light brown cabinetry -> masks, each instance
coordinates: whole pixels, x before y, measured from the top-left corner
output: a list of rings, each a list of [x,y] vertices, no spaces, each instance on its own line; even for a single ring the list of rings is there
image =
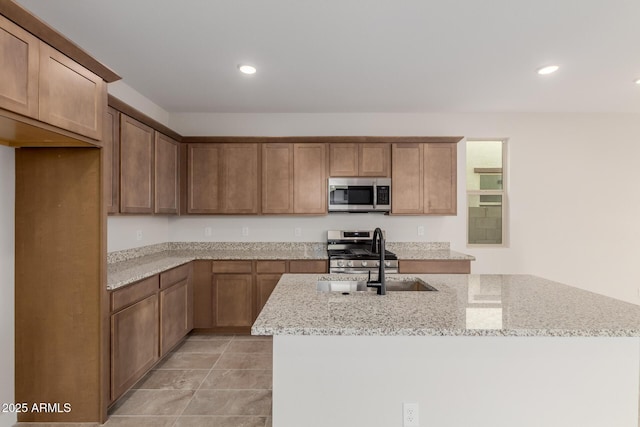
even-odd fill
[[[391,156],[390,143],[331,143],[329,146],[329,176],[336,177],[368,176],[375,177],[388,177],[390,173]]]
[[[38,119],[38,83],[39,61],[39,45],[40,41],[28,32],[19,27],[7,19],[0,15],[0,50],[4,59],[0,66],[2,77],[0,81],[0,108]]]
[[[0,108],[29,117],[65,130],[96,140],[101,140],[106,104],[106,84],[101,78],[50,46],[36,38],[4,17],[0,15],[0,51],[5,59],[0,64]]]
[[[253,283],[252,266],[251,261],[213,261],[213,306],[214,310],[213,323],[213,327],[250,327],[253,321]]]
[[[188,193],[188,213],[258,214],[259,208],[259,148],[258,144],[189,144],[187,149],[188,161],[187,185]]]
[[[179,143],[171,138],[158,132],[155,132],[155,150],[154,181],[155,194],[154,201],[155,205],[154,212],[160,214],[178,214],[179,204]]]
[[[40,120],[55,126],[98,140],[102,139],[103,119],[107,101],[106,96],[106,85],[101,78],[46,44],[40,43],[39,114]]]
[[[249,333],[251,326],[264,306],[283,273],[327,273],[327,260],[248,260],[214,261],[199,260],[193,262],[194,312],[194,328],[204,331],[227,333]]]
[[[120,133],[119,112],[110,107],[107,110],[105,122],[103,144],[105,179],[104,181],[105,201],[108,213],[115,213],[119,212],[119,203],[120,158]]]
[[[160,275],[160,284],[161,290],[159,295],[160,311],[160,356],[162,357],[187,335],[193,328],[193,295],[192,284],[190,278],[191,268],[191,264],[187,264],[165,272]]]
[[[154,130],[150,127],[121,113],[120,118],[120,213],[154,213]]]
[[[293,143],[294,157],[293,173],[294,201],[294,206],[293,213],[298,214],[327,214],[327,187],[326,144],[320,143]]]
[[[470,260],[399,260],[399,273],[404,274],[470,274]]]
[[[262,214],[274,214],[293,213],[293,145],[286,143],[266,143],[262,145]]]
[[[425,144],[400,143],[392,145],[392,214],[421,214],[453,215],[457,214],[456,197],[456,166],[457,162],[456,151],[456,143],[431,143]]]
[[[119,292],[125,293],[130,299],[121,304],[133,303],[127,307],[111,314],[111,402],[115,401],[153,366],[159,358],[159,330],[158,315],[159,311],[157,289],[158,291],[158,275],[154,277],[119,291],[115,291],[112,295],[112,302],[121,298],[117,296]],[[139,291],[144,295],[150,284],[152,293],[142,297],[138,302],[132,302],[141,297],[137,292],[132,292],[133,287],[140,286]]]

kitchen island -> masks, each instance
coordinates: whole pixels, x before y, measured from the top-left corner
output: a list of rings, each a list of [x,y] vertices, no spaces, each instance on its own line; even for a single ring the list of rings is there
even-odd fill
[[[274,427],[307,426],[352,426],[385,427],[402,426],[403,403],[418,403],[420,426],[637,426],[640,368],[640,307],[534,276],[498,275],[392,275],[397,279],[419,279],[435,287],[435,292],[390,292],[384,297],[371,292],[317,292],[316,281],[329,279],[346,280],[345,276],[311,275],[284,275],[253,326],[253,335],[274,335],[273,422]]]

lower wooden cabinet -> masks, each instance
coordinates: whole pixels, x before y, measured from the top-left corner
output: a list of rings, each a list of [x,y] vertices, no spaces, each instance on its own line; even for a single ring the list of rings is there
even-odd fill
[[[193,262],[194,316],[194,328],[203,331],[225,333],[250,333],[250,328],[271,295],[282,274],[287,273],[326,273],[328,268],[326,260],[248,260],[213,261],[201,260]]]
[[[158,294],[154,294],[116,313],[111,316],[111,400],[115,401],[151,368],[159,358],[158,348],[159,338],[158,309]]]
[[[193,291],[191,279],[192,264],[188,263],[111,292],[110,298],[111,304],[110,403],[114,402],[133,385],[166,354],[180,342],[193,328]]]
[[[431,274],[470,274],[470,260],[399,260],[399,274]]]

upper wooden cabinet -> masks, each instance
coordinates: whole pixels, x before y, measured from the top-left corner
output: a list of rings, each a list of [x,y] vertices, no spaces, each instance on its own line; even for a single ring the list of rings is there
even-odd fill
[[[120,213],[154,213],[154,130],[140,122],[121,113],[120,129]]]
[[[390,144],[386,143],[331,143],[329,146],[329,176],[336,177],[366,176],[381,177],[388,177],[390,173],[391,155]]]
[[[41,42],[40,48],[39,111],[40,120],[55,126],[98,140],[102,138],[103,119],[107,101],[106,94],[106,85],[102,79],[56,50]]]
[[[293,174],[294,200],[293,199],[294,206],[293,213],[300,214],[327,214],[327,177],[326,144],[322,143],[293,143],[294,157]]]
[[[188,200],[187,213],[257,214],[259,210],[259,145],[251,143],[247,144],[219,144],[188,144],[187,152],[188,160],[187,186]]]
[[[29,117],[38,118],[38,83],[39,61],[39,47],[40,41],[29,33],[0,15],[0,57],[3,58],[0,67],[0,107]]]
[[[0,65],[0,108],[29,117],[65,130],[96,140],[101,140],[107,99],[106,84],[103,79],[0,15],[0,57],[4,58]]]
[[[293,213],[293,145],[286,143],[266,143],[262,145],[262,214],[274,214]]]
[[[392,214],[411,214],[422,215],[426,214],[441,215],[455,215],[457,211],[456,197],[457,152],[455,143],[431,143],[425,144],[400,143],[392,145]]]
[[[431,144],[426,144],[424,150],[424,209],[426,214],[443,215],[455,215],[457,211],[457,145],[449,143],[435,143]]]
[[[115,213],[119,212],[119,196],[120,162],[119,152],[120,148],[120,135],[119,112],[112,108],[108,108],[105,121],[103,143],[105,182],[104,186],[105,190],[105,201],[108,213]]]
[[[155,186],[155,207],[154,212],[161,214],[177,214],[179,206],[179,143],[171,138],[156,131],[155,148]]]

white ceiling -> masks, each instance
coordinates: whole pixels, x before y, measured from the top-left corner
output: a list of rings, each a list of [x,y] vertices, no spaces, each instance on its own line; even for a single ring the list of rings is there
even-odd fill
[[[640,0],[173,0],[17,0],[21,4],[124,77],[123,81],[169,112],[613,112],[640,112],[640,85],[633,84],[640,76]],[[561,65],[559,72],[545,77],[536,74],[536,68],[550,64]],[[241,75],[236,68],[241,62],[255,65],[259,72],[252,76]]]

